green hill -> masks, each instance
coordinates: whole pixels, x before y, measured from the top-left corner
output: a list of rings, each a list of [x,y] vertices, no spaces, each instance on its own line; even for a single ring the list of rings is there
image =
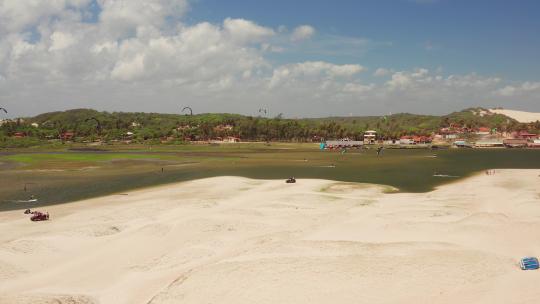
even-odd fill
[[[508,131],[526,129],[534,132],[538,132],[538,124],[521,124],[505,115],[489,113],[485,108],[471,108],[441,116],[402,113],[386,116],[342,117],[310,118],[300,119],[270,118],[247,116],[237,114],[217,113],[190,115],[131,112],[101,112],[90,109],[77,109],[46,113],[3,124],[0,130],[0,135],[5,145],[6,139],[21,133],[34,140],[58,139],[70,132],[73,136],[70,140],[79,141],[100,139],[109,140],[128,139],[139,142],[166,138],[178,141],[189,139],[208,139],[217,137],[236,136],[246,140],[312,141],[322,138],[338,138],[347,137],[355,139],[361,139],[363,132],[371,129],[376,130],[382,138],[397,138],[403,135],[431,135],[443,127],[456,126],[473,129],[481,127],[495,128]]]

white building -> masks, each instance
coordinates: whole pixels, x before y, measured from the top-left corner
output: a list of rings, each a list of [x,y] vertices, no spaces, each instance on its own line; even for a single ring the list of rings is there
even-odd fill
[[[502,140],[479,140],[481,141],[477,141],[474,145],[474,147],[481,148],[489,148],[500,147],[504,147],[504,144]]]
[[[377,132],[373,130],[369,130],[364,133],[364,144],[375,144],[376,142]]]
[[[399,143],[402,145],[414,145],[417,143],[413,140],[415,139],[409,138],[400,138]]]

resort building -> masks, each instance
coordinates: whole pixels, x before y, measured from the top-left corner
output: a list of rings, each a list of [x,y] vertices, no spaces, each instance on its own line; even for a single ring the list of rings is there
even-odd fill
[[[528,147],[533,148],[540,148],[540,139],[535,139],[537,140],[533,140],[533,142],[529,142],[528,145]]]
[[[504,145],[503,141],[491,140],[485,140],[481,141],[477,141],[474,145],[474,147],[479,148],[494,148],[498,147],[503,148],[504,146]]]
[[[402,136],[399,141],[400,144],[403,145],[415,145],[428,144],[432,142],[432,141],[431,137],[423,136],[418,136],[414,135],[416,136]]]
[[[486,127],[481,127],[476,130],[475,134],[478,135],[483,136],[492,134],[491,133],[491,129],[490,129]]]
[[[527,147],[528,145],[528,141],[525,139],[504,139],[503,142],[504,146],[511,148]]]
[[[527,131],[521,131],[515,134],[514,133],[514,137],[520,139],[534,139],[538,138],[539,135],[537,134],[530,133]]]
[[[402,145],[415,145],[416,143],[413,138],[414,137],[408,136],[402,136],[399,141],[399,144]]]
[[[376,142],[377,132],[373,130],[369,130],[364,133],[364,144],[375,144]]]
[[[224,138],[223,137],[223,142],[230,143],[236,143],[240,142],[240,138],[232,136],[228,136]]]

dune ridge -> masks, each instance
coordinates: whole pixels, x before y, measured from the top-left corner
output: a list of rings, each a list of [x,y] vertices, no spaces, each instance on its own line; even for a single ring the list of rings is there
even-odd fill
[[[540,255],[540,170],[497,170],[495,175],[480,174],[439,188],[429,193],[388,193],[390,187],[319,180],[298,180],[297,184],[287,184],[279,180],[254,180],[236,177],[217,177],[134,191],[122,196],[115,195],[48,207],[52,221],[32,224],[19,210],[0,213],[0,303],[69,303],[73,304],[134,303],[425,303],[538,303],[540,271],[521,272],[517,264],[521,256]]]

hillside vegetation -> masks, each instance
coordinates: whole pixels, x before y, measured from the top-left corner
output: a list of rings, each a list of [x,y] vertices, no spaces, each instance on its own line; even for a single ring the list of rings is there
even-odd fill
[[[130,140],[136,142],[159,141],[165,138],[169,141],[178,142],[189,140],[205,140],[220,137],[234,136],[248,141],[317,141],[321,139],[342,138],[361,139],[364,131],[374,129],[383,138],[397,138],[404,135],[431,135],[443,127],[458,126],[472,129],[480,127],[496,128],[503,131],[526,130],[537,133],[540,128],[540,123],[522,124],[504,115],[490,113],[480,108],[472,108],[442,116],[420,115],[403,113],[386,116],[340,117],[293,119],[285,119],[280,116],[269,118],[220,113],[188,115],[149,113],[101,112],[89,109],[77,109],[59,112],[52,112],[6,122],[0,128],[0,141],[4,147],[37,144],[43,140],[61,139],[75,141],[108,140]],[[12,139],[16,135],[23,138]]]

